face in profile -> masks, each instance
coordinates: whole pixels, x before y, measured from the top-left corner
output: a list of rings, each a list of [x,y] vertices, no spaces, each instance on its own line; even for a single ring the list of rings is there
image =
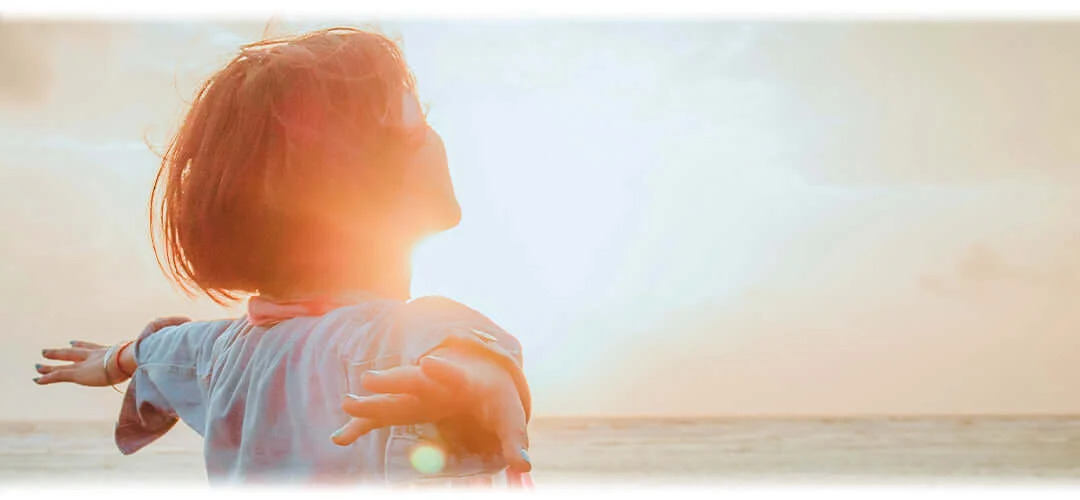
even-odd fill
[[[460,222],[461,210],[455,195],[448,166],[447,154],[441,136],[424,120],[415,97],[411,94],[405,98],[404,109],[407,124],[420,124],[424,128],[423,142],[405,166],[405,172],[403,177],[405,192],[404,209],[408,215],[407,219],[417,222],[421,237],[453,228]]]

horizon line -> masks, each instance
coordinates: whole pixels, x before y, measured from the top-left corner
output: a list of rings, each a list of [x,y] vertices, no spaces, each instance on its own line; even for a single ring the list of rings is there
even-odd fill
[[[829,414],[801,413],[719,414],[621,414],[617,413],[605,414],[544,414],[532,416],[532,421],[541,420],[845,420],[878,419],[990,418],[1043,418],[1047,417],[1060,418],[1080,418],[1080,413],[1064,412],[959,413],[929,413],[837,413]],[[94,423],[115,422],[115,419],[90,418],[0,418],[0,423]]]

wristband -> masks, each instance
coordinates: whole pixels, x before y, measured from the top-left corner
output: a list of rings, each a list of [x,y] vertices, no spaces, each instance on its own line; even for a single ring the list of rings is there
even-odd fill
[[[108,348],[103,359],[103,366],[106,383],[110,385],[117,393],[122,393],[116,386],[111,377],[109,371],[109,364],[110,358],[113,354],[117,347],[118,346],[113,345]]]

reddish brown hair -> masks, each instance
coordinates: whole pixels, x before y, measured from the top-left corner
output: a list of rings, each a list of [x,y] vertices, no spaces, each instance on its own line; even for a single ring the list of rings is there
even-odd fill
[[[204,83],[165,154],[151,192],[150,221],[155,255],[166,274],[188,294],[203,293],[222,304],[239,299],[242,294],[300,286],[319,286],[315,281],[340,275],[347,260],[356,258],[357,244],[377,238],[362,217],[379,213],[391,203],[401,180],[400,160],[417,142],[418,126],[406,126],[402,113],[402,99],[414,93],[414,81],[396,44],[381,34],[346,28],[332,28],[294,37],[263,41],[242,47],[239,55]]]

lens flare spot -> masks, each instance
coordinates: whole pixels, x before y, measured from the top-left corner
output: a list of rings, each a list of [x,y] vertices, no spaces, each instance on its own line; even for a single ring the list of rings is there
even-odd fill
[[[410,454],[410,461],[413,468],[422,474],[435,474],[441,472],[445,466],[446,462],[446,458],[445,454],[439,447],[429,444],[422,444],[415,447]]]

